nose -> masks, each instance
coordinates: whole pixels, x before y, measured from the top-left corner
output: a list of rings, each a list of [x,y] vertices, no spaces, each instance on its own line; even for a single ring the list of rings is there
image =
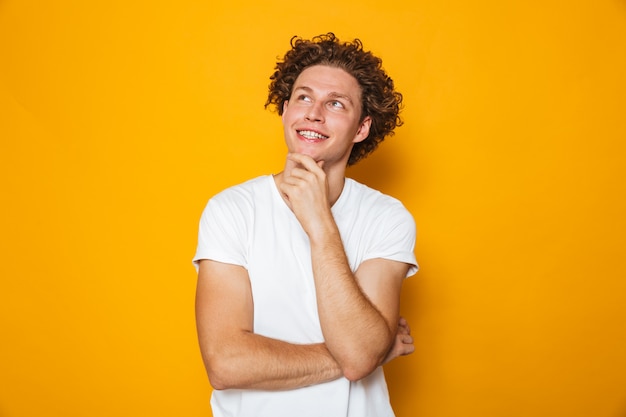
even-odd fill
[[[305,118],[307,121],[316,122],[323,122],[324,120],[323,114],[323,110],[320,103],[313,103],[307,110],[305,114]]]

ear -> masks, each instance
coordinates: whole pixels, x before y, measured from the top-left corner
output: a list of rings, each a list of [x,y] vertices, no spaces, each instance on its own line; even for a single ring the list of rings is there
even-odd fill
[[[368,115],[361,122],[359,127],[354,138],[353,143],[357,143],[361,142],[367,138],[369,134],[370,130],[371,123],[371,119]]]
[[[281,118],[284,123],[284,118],[285,112],[287,108],[288,104],[288,100],[285,100],[283,103],[281,117]]]

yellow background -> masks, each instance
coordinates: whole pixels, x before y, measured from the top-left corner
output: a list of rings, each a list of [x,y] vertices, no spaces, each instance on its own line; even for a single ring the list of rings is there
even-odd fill
[[[285,153],[279,117],[263,108],[269,75],[292,35],[308,37],[333,29],[341,39],[362,38],[367,48],[381,56],[405,98],[404,126],[372,156],[350,171],[350,175],[401,199],[417,220],[419,235],[416,251],[422,270],[406,282],[401,309],[412,325],[417,353],[392,363],[387,370],[393,404],[399,417],[622,417],[626,415],[626,116],[626,3],[622,0],[337,1],[333,3],[233,1],[220,0],[163,2],[109,0],[105,2],[0,0],[0,417],[209,416],[209,387],[197,348],[193,311],[195,273],[191,264],[199,216],[208,198],[221,189],[257,175],[280,171]]]

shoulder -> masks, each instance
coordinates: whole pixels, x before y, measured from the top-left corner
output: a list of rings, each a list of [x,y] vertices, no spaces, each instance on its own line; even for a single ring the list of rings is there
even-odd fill
[[[369,211],[373,210],[381,213],[385,213],[390,211],[400,213],[404,213],[410,216],[410,214],[401,201],[396,198],[381,192],[357,181],[350,178],[346,178],[345,186],[350,200],[350,204],[354,205],[358,205],[358,207],[365,208]]]
[[[262,200],[262,196],[270,194],[270,186],[271,176],[260,176],[239,184],[227,188],[212,196],[209,200],[207,206],[231,207],[252,207],[257,203]]]
[[[208,201],[204,209],[202,218],[216,218],[224,220],[231,219],[250,218],[253,214],[259,205],[263,205],[268,195],[271,195],[271,185],[272,177],[268,175],[254,178],[245,182],[227,188],[212,196]]]
[[[346,214],[360,219],[374,230],[395,230],[402,229],[415,233],[416,225],[412,215],[399,199],[396,198],[369,187],[352,179],[346,178],[346,188],[348,197],[345,206]]]
[[[257,177],[236,185],[227,188],[214,195],[209,201],[218,200],[216,201],[238,200],[242,201],[251,200],[258,194],[263,192],[268,189],[268,184],[272,176],[266,175]]]
[[[259,206],[263,206],[268,197],[262,197],[272,192],[270,186],[271,176],[260,176],[240,184],[229,187],[221,191],[210,198],[206,204],[200,219],[201,229],[222,230],[229,230],[231,233],[233,226],[243,233],[255,218],[255,214]]]

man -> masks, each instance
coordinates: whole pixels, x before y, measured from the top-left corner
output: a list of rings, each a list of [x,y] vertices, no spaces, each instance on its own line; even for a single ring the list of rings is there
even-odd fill
[[[194,261],[198,269],[196,312],[199,342],[213,392],[211,402],[214,416],[393,416],[381,365],[414,349],[408,326],[399,316],[399,298],[403,280],[418,270],[414,255],[415,227],[412,217],[400,202],[345,177],[345,168],[366,156],[401,122],[398,115],[402,98],[382,68],[380,59],[363,50],[360,40],[343,44],[331,33],[308,40],[293,38],[290,48],[272,76],[267,106],[275,106],[282,120],[288,153],[283,172],[256,178],[221,192],[210,200],[201,218],[198,245]]]

